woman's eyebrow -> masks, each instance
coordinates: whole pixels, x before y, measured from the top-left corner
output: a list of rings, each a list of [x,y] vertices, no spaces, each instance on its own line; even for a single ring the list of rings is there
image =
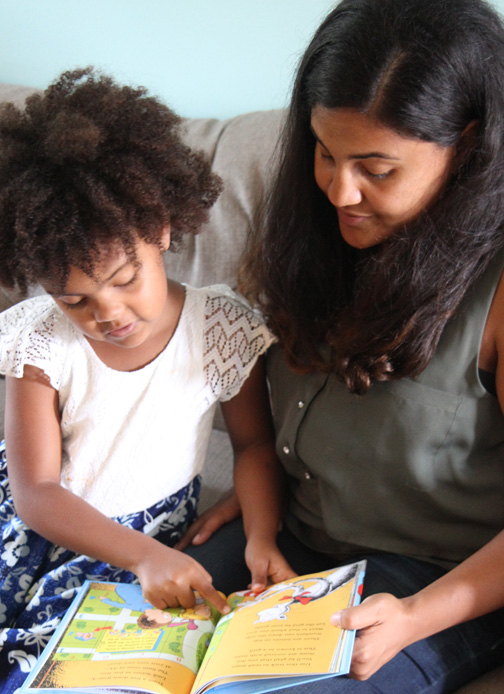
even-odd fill
[[[349,155],[349,159],[364,159],[377,158],[384,159],[392,161],[399,161],[399,158],[380,152],[369,152],[371,153]],[[329,152],[329,150],[327,147],[318,136],[312,126],[310,124],[310,130],[313,136],[320,145]]]

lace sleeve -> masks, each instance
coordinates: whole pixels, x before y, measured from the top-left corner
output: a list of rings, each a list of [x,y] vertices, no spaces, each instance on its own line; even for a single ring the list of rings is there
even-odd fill
[[[205,309],[204,349],[203,360],[205,375],[214,395],[221,401],[229,400],[238,393],[243,383],[247,378],[259,356],[264,353],[274,340],[271,334],[258,315],[242,300],[236,296],[219,293],[214,295],[209,294],[206,300]]]
[[[64,331],[68,330],[64,316],[55,307],[54,303],[49,297],[41,296],[21,302],[0,314],[0,374],[19,378],[23,377],[24,365],[30,365],[39,368],[48,376],[53,387],[59,389],[64,356]]]

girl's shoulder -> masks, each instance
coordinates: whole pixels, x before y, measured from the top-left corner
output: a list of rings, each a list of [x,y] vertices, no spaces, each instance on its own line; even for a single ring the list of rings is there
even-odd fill
[[[236,395],[258,359],[275,340],[259,313],[250,307],[247,301],[225,285],[214,285],[199,289],[187,288],[187,305],[198,304],[203,323],[203,365],[207,381],[216,397],[221,400],[227,400]]]
[[[70,323],[49,296],[42,295],[18,303],[0,314],[0,374],[22,378],[25,364],[37,367],[49,376],[53,385],[53,372],[60,369],[66,345],[74,332]]]
[[[189,311],[191,306],[196,307],[202,315],[205,321],[213,321],[228,316],[230,320],[234,321],[238,318],[244,317],[254,328],[263,330],[268,332],[263,319],[259,312],[252,307],[245,298],[233,290],[228,285],[222,284],[216,284],[200,288],[194,288],[186,285],[186,305]]]

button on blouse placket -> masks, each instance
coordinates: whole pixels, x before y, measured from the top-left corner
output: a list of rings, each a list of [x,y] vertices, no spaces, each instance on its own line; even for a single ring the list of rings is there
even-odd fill
[[[301,415],[301,411],[305,408],[305,402],[302,400],[298,400],[297,407]],[[303,473],[306,480],[311,480],[313,477],[309,470],[307,468]],[[285,444],[282,449],[285,455],[289,455],[291,451],[289,445]]]

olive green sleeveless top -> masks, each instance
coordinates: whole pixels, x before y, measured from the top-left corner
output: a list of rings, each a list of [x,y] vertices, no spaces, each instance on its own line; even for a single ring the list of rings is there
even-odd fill
[[[351,395],[335,377],[316,373],[301,376],[288,370],[279,346],[272,347],[267,361],[277,439],[277,452],[289,477],[290,495],[286,523],[301,541],[318,550],[341,556],[362,549],[405,554],[449,566],[466,558],[496,535],[504,526],[504,418],[496,397],[486,392],[478,377],[478,353],[488,311],[504,265],[502,252],[464,299],[455,317],[446,326],[433,360],[418,377],[374,384],[366,396]]]

